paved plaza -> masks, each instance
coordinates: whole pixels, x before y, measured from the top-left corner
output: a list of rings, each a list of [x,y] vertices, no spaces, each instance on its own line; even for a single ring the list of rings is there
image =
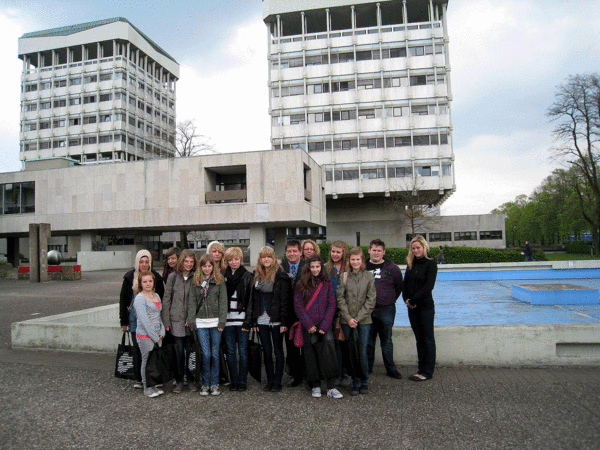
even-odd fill
[[[538,367],[532,368],[438,367],[432,380],[422,383],[409,382],[406,378],[415,371],[415,367],[399,367],[404,379],[396,380],[386,377],[383,367],[376,367],[371,379],[369,394],[337,400],[325,398],[313,399],[304,387],[286,388],[279,394],[264,393],[258,383],[252,380],[246,393],[230,392],[224,387],[220,396],[206,398],[187,391],[179,395],[172,394],[172,385],[166,386],[164,395],[156,399],[147,399],[127,381],[114,378],[114,355],[42,351],[13,350],[10,346],[10,326],[12,322],[110,304],[117,302],[123,271],[84,272],[82,281],[37,284],[11,279],[0,279],[0,303],[3,313],[0,319],[0,404],[3,418],[0,422],[0,447],[10,449],[37,448],[110,448],[243,448],[436,449],[598,449],[600,440],[600,367]]]

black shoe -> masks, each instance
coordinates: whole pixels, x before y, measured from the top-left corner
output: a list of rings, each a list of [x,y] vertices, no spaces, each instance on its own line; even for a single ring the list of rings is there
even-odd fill
[[[355,387],[357,386],[353,387],[351,392],[351,396],[358,396],[360,393],[360,387]]]
[[[396,370],[392,372],[387,372],[386,375],[392,378],[397,379],[402,379],[402,376],[398,370]]]
[[[274,383],[272,388],[271,391],[272,392],[281,392],[282,388],[282,385],[278,383]]]
[[[237,388],[237,390],[241,392],[245,392],[247,389],[247,385],[245,384],[239,384]]]
[[[231,383],[229,386],[229,391],[238,391],[238,385],[235,383]]]
[[[296,378],[292,378],[287,384],[288,387],[296,387],[300,385],[302,383],[302,379]]]
[[[267,391],[265,392],[271,391],[274,385],[275,384],[271,381],[270,381],[264,386],[263,391]]]
[[[368,394],[368,387],[366,386],[361,386],[359,390],[359,393],[362,394]]]

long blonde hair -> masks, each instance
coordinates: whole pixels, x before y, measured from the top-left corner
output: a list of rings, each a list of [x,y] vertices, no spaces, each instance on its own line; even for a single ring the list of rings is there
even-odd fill
[[[198,288],[201,284],[202,277],[203,275],[202,268],[206,263],[210,262],[213,267],[211,275],[217,285],[223,282],[224,278],[219,269],[216,265],[213,258],[210,254],[204,254],[199,260],[196,265],[196,271],[194,275],[194,283]]]
[[[416,242],[420,243],[424,250],[424,258],[430,259],[428,256],[429,249],[429,245],[423,236],[419,235],[415,235],[412,239],[409,246],[409,251],[407,257],[407,265],[409,269],[412,268],[412,264],[414,259],[414,254],[412,248],[412,244]]]
[[[342,257],[340,262],[341,264],[339,274],[349,271],[349,262],[348,247],[344,242],[340,241],[336,241],[331,244],[331,249],[334,247],[338,248],[342,250]],[[331,250],[326,266],[327,272],[329,276],[333,276],[335,273],[335,265],[331,257]]]
[[[278,262],[274,251],[272,247],[266,246],[260,249],[256,266],[254,279],[264,281],[270,281],[274,282],[276,275],[278,269],[282,269]],[[267,268],[263,265],[262,260],[265,257],[271,257],[273,261],[271,267]]]

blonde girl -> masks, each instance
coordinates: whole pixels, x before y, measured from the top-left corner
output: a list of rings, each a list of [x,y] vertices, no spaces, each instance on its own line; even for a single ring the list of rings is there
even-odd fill
[[[267,382],[263,389],[265,391],[280,392],[281,390],[284,367],[283,334],[287,331],[286,320],[288,304],[291,294],[291,282],[290,278],[277,261],[274,250],[267,246],[260,249],[254,276],[253,287],[247,314],[250,315],[252,326],[258,329],[259,335],[263,345],[265,365],[267,376]],[[275,365],[273,361],[273,351],[275,355]]]
[[[186,325],[194,332],[196,332],[202,349],[202,376],[203,382],[200,393],[203,397],[210,394],[215,396],[220,394],[218,384],[219,380],[220,360],[219,348],[221,340],[221,333],[225,327],[227,316],[227,294],[223,276],[214,261],[211,255],[207,254],[201,257],[198,263],[190,293]]]

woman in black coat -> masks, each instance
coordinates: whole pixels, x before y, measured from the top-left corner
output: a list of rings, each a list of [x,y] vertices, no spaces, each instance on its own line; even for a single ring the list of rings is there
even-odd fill
[[[425,381],[432,378],[435,366],[436,352],[434,333],[434,323],[435,309],[432,294],[437,275],[437,265],[435,261],[427,256],[430,247],[422,236],[416,235],[411,241],[407,262],[407,267],[404,280],[403,298],[408,309],[408,316],[416,341],[418,360],[418,372],[408,378],[413,381]]]

